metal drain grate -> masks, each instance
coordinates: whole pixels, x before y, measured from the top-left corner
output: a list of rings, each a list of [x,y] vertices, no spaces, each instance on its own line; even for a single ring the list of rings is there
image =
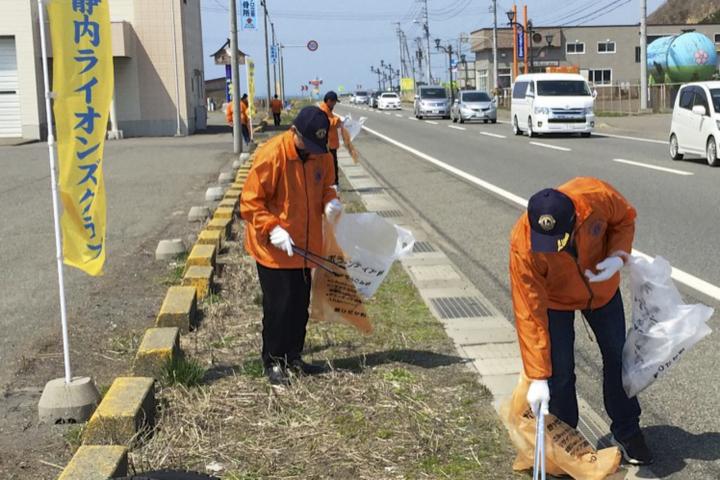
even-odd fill
[[[413,252],[416,253],[428,253],[435,252],[436,250],[430,242],[416,242],[414,245]]]
[[[384,218],[393,218],[400,217],[404,214],[399,210],[383,210],[381,211],[377,211],[376,213],[380,216]]]
[[[365,175],[351,175],[347,177],[350,179],[356,180],[361,179],[366,179],[370,178],[369,176]]]
[[[485,305],[479,297],[442,297],[431,299],[432,306],[439,312],[441,318],[446,319],[468,318],[479,317],[485,317],[492,316],[491,310]]]
[[[369,187],[367,188],[362,188],[356,189],[356,192],[360,194],[380,194],[384,192],[384,189],[380,187]]]

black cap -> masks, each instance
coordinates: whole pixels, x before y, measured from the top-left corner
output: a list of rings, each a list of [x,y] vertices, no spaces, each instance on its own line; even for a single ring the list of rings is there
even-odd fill
[[[313,154],[317,154],[328,153],[327,142],[328,131],[330,127],[329,119],[325,113],[320,108],[313,106],[309,106],[302,109],[294,120],[293,124],[303,140],[306,150]]]
[[[324,97],[324,102],[326,102],[330,100],[335,101],[339,103],[340,102],[338,97],[337,93],[333,91],[328,91]]]
[[[569,246],[571,237],[575,224],[576,215],[574,203],[566,194],[554,189],[546,189],[537,193],[530,198],[528,205],[528,216],[531,229],[531,240],[532,250],[536,252],[553,253],[560,252]]]

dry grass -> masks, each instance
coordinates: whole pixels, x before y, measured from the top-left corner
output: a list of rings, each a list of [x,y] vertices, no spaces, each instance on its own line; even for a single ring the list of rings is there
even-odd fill
[[[166,387],[159,393],[163,406],[154,436],[131,456],[137,471],[167,467],[204,471],[211,465],[225,480],[276,479],[495,479],[516,478],[510,470],[513,454],[504,430],[489,403],[489,395],[454,350],[442,328],[425,307],[404,271],[396,266],[368,308],[377,330],[367,337],[344,325],[309,325],[305,359],[328,363],[332,372],[316,378],[297,378],[289,388],[271,388],[264,378],[259,358],[261,322],[260,294],[254,263],[241,252],[240,244],[233,243],[226,254],[220,296],[202,305],[205,316],[198,330],[182,339],[184,351],[208,368],[204,383],[197,388]]]

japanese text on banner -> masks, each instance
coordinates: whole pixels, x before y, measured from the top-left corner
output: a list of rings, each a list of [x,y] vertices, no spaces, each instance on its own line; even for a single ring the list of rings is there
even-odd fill
[[[106,207],[103,171],[103,153],[110,106],[114,86],[110,20],[108,0],[51,0],[48,5],[53,51],[53,68],[54,114],[56,122],[59,158],[59,187],[63,208],[61,223],[63,238],[63,252],[65,264],[78,268],[93,276],[102,275],[105,258],[106,220]]]
[[[257,30],[257,15],[256,0],[243,0],[241,4],[242,30]]]
[[[248,95],[249,107],[248,111],[251,118],[254,118],[256,113],[255,104],[255,64],[253,60],[247,58],[246,62],[247,66],[248,80]]]

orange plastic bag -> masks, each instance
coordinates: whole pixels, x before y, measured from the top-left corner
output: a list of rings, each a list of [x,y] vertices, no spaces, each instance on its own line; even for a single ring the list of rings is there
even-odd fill
[[[546,415],[545,445],[547,473],[553,475],[567,474],[577,480],[603,480],[617,471],[621,461],[621,454],[617,446],[596,451],[579,432],[552,415]],[[511,398],[500,406],[500,416],[518,453],[512,468],[517,471],[532,469],[534,459],[536,419],[527,402],[526,397],[530,382],[524,375],[520,375],[519,382]]]
[[[350,276],[343,270],[330,264],[331,272],[321,268],[316,268],[313,276],[310,318],[314,321],[330,321],[346,323],[366,334],[372,333],[373,329],[362,300]],[[347,261],[335,238],[333,228],[325,223],[324,234],[324,243],[322,256],[339,265],[345,265]]]

